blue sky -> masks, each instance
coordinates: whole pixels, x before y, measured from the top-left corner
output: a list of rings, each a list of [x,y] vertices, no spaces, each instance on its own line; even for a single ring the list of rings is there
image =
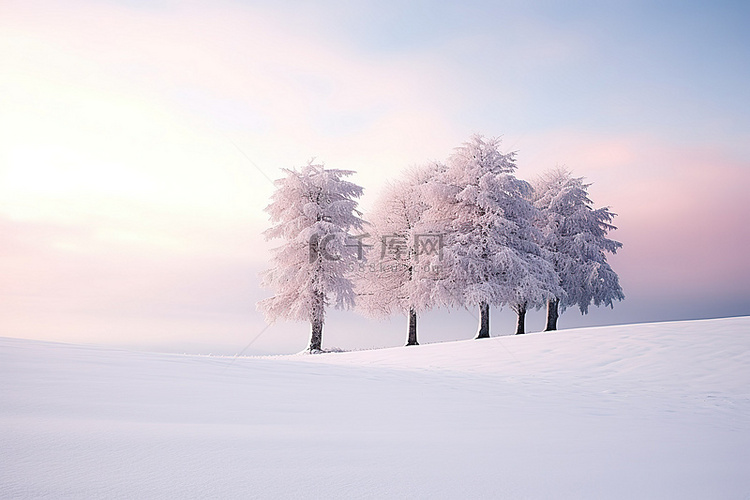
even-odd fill
[[[726,134],[736,125],[747,126],[747,103],[736,99],[747,86],[749,74],[747,47],[750,40],[746,29],[750,9],[743,3],[715,4],[680,2],[508,2],[410,2],[392,4],[356,2],[343,10],[331,5],[304,8],[290,16],[289,24],[292,28],[326,33],[326,37],[355,51],[359,56],[380,61],[389,59],[438,60],[445,70],[438,86],[448,86],[453,96],[466,94],[454,118],[463,122],[481,121],[493,126],[501,116],[516,129],[575,125],[623,132],[647,127],[664,134],[666,125],[680,129],[673,137],[682,141],[689,132],[700,130],[712,137],[717,132],[700,128],[719,118],[727,127]]]
[[[0,58],[5,62],[0,84],[0,296],[0,335],[200,352],[237,352],[265,326],[253,303],[271,292],[259,288],[257,274],[266,264],[270,245],[259,234],[268,224],[263,210],[281,168],[303,164],[314,156],[334,168],[353,169],[366,191],[361,204],[367,210],[385,181],[410,165],[444,157],[474,132],[502,136],[505,148],[518,151],[519,177],[528,178],[561,163],[591,181],[593,202],[618,212],[616,238],[625,245],[611,263],[620,274],[627,298],[613,310],[596,310],[584,317],[570,310],[561,318],[562,327],[750,314],[746,185],[750,182],[750,34],[750,7],[743,3],[557,2],[126,2],[85,0],[5,2],[0,7]],[[399,344],[403,338],[402,318],[383,325],[359,319],[355,313],[333,313],[327,327],[329,342],[344,348]],[[307,325],[286,323],[271,326],[248,352],[292,352],[305,346]],[[423,322],[425,339],[469,338],[475,329],[470,312],[430,314]],[[493,334],[509,333],[512,314],[497,311]],[[530,329],[541,329],[542,313],[530,313]]]

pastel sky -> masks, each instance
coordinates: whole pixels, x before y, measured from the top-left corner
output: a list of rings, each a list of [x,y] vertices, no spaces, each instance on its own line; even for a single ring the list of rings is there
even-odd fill
[[[367,210],[385,181],[411,165],[445,157],[473,133],[502,136],[504,149],[518,151],[519,177],[530,179],[548,168],[563,164],[592,183],[592,199],[617,213],[615,237],[625,245],[611,260],[625,291],[626,301],[584,316],[570,309],[561,318],[560,327],[701,318],[750,314],[749,216],[750,156],[750,6],[743,2],[590,2],[214,1],[196,2],[121,0],[21,1],[0,1],[0,336],[215,354],[297,352],[306,346],[309,325],[281,322],[267,329],[254,304],[271,292],[259,287],[258,272],[265,267],[271,246],[260,234],[268,224],[264,210],[281,168],[302,165],[315,156],[330,167],[357,170],[356,181],[367,189],[361,205]],[[402,344],[405,334],[404,318],[374,323],[350,311],[330,314],[323,345],[353,348]],[[428,313],[419,326],[424,341],[471,338],[476,328],[473,310]],[[511,333],[513,315],[508,311],[494,311],[493,335]],[[542,329],[543,312],[530,312],[529,330]]]

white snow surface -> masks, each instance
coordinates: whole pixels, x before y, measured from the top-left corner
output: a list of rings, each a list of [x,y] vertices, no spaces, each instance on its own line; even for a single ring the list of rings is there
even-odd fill
[[[724,319],[602,327],[359,352],[253,358],[240,358],[142,353],[96,347],[0,338],[0,498],[720,498],[750,498],[750,317]]]

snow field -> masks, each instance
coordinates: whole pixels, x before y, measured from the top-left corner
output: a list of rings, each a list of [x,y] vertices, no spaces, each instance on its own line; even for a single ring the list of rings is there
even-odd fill
[[[728,498],[748,498],[750,488],[750,317],[713,320],[604,327],[359,352],[255,358],[236,358],[142,353],[5,338],[0,340],[0,498]]]

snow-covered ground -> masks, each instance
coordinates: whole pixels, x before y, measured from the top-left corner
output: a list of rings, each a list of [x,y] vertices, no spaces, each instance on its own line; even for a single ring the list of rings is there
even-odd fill
[[[542,498],[750,498],[750,317],[607,327],[362,352],[258,358],[231,358],[141,353],[4,338],[0,340],[0,498],[10,498]]]

